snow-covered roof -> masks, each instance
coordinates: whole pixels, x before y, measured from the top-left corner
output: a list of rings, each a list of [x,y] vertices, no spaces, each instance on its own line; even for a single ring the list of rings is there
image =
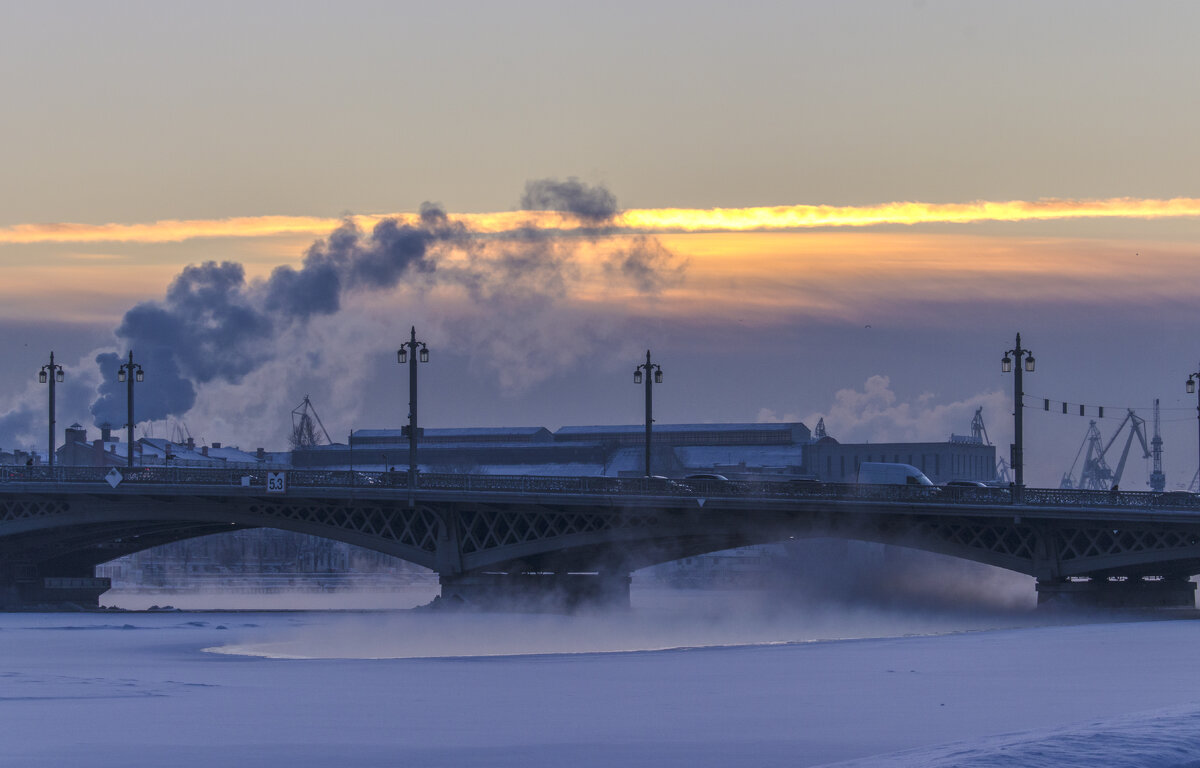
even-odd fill
[[[621,473],[642,472],[645,468],[645,454],[642,448],[627,447],[616,450],[611,456],[604,474],[611,477],[618,477]]]

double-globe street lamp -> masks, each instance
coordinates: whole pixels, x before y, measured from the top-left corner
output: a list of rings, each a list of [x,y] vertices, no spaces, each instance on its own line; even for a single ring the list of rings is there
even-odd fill
[[[56,383],[61,383],[64,379],[64,371],[61,365],[55,363],[53,350],[50,352],[50,363],[41,367],[38,378],[40,383],[49,384],[48,445],[48,463],[50,467],[54,467],[55,451],[55,414],[56,402],[55,387]]]
[[[430,360],[426,344],[417,340],[415,336],[415,325],[411,329],[410,340],[402,344],[397,354],[398,364],[409,364],[409,388],[410,392],[409,415],[409,423],[403,431],[407,433],[409,444],[409,459],[408,482],[410,493],[410,505],[412,501],[412,494],[416,486],[417,464],[417,437],[418,431],[417,408],[417,362],[426,363]]]
[[[1013,468],[1016,486],[1019,491],[1023,486],[1023,397],[1022,371],[1033,372],[1035,368],[1034,358],[1030,350],[1022,348],[1020,335],[1018,332],[1014,349],[1006,351],[1002,361],[1002,373],[1014,372],[1014,443],[1010,457],[1010,464]],[[1015,370],[1013,366],[1014,357],[1016,362]]]
[[[1186,384],[1186,393],[1191,394],[1197,392],[1197,382],[1200,382],[1200,372],[1189,374]],[[1198,423],[1200,423],[1200,394],[1198,394],[1197,403],[1197,411]],[[1198,464],[1197,477],[1200,477],[1200,466]]]
[[[118,382],[127,382],[127,466],[132,470],[134,463],[134,381],[141,383],[144,379],[144,373],[142,367],[133,361],[132,349],[129,353],[128,362],[120,365],[118,371]]]
[[[646,363],[638,365],[635,369],[634,378],[634,384],[641,384],[645,378],[645,477],[651,477],[651,450],[653,417],[652,416],[652,384],[661,384],[663,380],[663,373],[660,365],[652,363],[650,351],[646,350]]]

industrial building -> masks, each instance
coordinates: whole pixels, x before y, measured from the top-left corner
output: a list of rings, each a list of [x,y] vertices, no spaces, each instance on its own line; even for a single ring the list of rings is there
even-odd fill
[[[804,423],[655,424],[651,444],[651,474],[676,477],[694,473],[717,473],[733,479],[782,479],[812,476],[828,482],[855,482],[859,465],[864,462],[900,462],[915,465],[935,482],[957,479],[988,481],[996,480],[996,449],[979,436],[952,436],[945,442],[901,443],[841,443],[826,434],[816,439]],[[510,475],[639,476],[645,473],[645,425],[616,426],[565,426],[553,432],[543,427],[457,429],[422,429],[418,435],[419,471]],[[380,470],[408,465],[408,437],[401,429],[355,430],[349,443],[303,447],[292,451],[292,467],[299,468]]]

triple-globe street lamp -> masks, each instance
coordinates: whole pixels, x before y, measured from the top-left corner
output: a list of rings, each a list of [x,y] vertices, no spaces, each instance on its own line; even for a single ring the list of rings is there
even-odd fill
[[[50,467],[54,467],[55,451],[55,416],[56,402],[55,387],[56,383],[61,383],[64,379],[64,371],[61,365],[55,363],[53,350],[50,352],[50,363],[41,367],[38,378],[40,383],[49,384],[48,445],[48,463]]]
[[[641,384],[645,378],[645,477],[651,477],[651,450],[653,417],[652,416],[652,384],[661,384],[663,380],[662,366],[652,363],[650,351],[646,351],[646,363],[638,365],[635,369],[634,378],[634,384]]]
[[[128,362],[120,365],[118,371],[118,382],[127,382],[127,465],[131,470],[134,465],[134,381],[141,383],[144,379],[144,373],[141,365],[137,364],[133,361],[132,349],[129,353]]]
[[[1035,370],[1034,358],[1030,350],[1022,348],[1019,332],[1016,336],[1015,348],[1006,351],[1002,361],[1002,373],[1014,372],[1014,444],[1011,452],[1010,463],[1014,472],[1015,484],[1019,492],[1023,485],[1023,396],[1022,371],[1031,372]],[[1014,357],[1016,362],[1015,370],[1013,366]]]

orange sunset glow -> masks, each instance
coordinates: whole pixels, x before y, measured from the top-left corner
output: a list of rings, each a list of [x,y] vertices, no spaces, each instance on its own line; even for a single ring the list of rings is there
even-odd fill
[[[601,222],[589,221],[554,211],[524,211],[452,214],[449,218],[483,234],[503,234],[531,226],[546,230],[564,231],[596,229],[648,234],[675,232],[744,232],[820,228],[867,227],[889,224],[912,225],[925,224],[1040,221],[1082,219],[1144,219],[1191,218],[1200,216],[1200,198],[1150,199],[1114,198],[1099,200],[980,201],[955,204],[896,202],[862,206],[799,205],[739,208],[690,209],[672,208],[627,210]],[[303,234],[323,237],[343,221],[330,218],[275,215],[218,219],[172,220],[130,224],[110,223],[96,225],[75,223],[20,224],[0,228],[0,244],[117,242],[136,243],[165,243],[204,238],[248,238]],[[358,227],[369,228],[385,217],[412,224],[420,220],[416,213],[349,215]]]

